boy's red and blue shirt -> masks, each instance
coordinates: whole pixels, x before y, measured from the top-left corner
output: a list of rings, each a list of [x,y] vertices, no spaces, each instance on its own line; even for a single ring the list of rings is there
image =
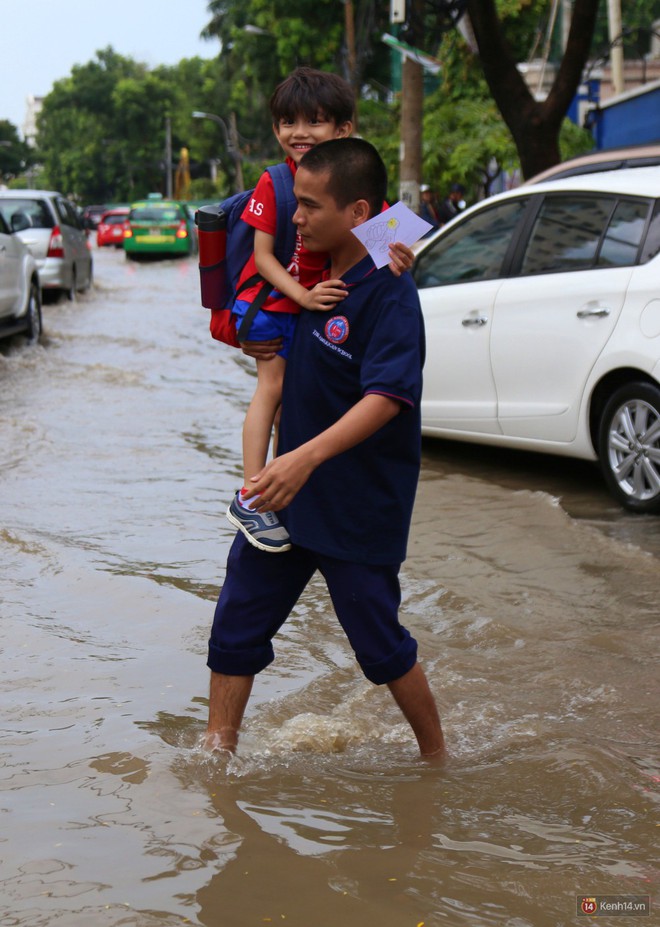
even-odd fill
[[[328,313],[301,310],[285,376],[278,450],[280,454],[294,449],[330,427],[367,394],[374,393],[395,399],[401,406],[401,412],[367,440],[319,466],[286,509],[279,513],[294,543],[329,556],[367,564],[398,564],[404,561],[419,471],[421,452],[420,406],[425,345],[423,321],[416,286],[408,273],[396,278],[387,267],[376,269],[370,257],[365,257],[343,277],[349,292],[337,308]]]
[[[275,236],[277,225],[277,212],[275,192],[272,180],[268,172],[264,172],[259,180],[251,197],[240,218],[256,229]],[[317,284],[320,280],[327,261],[327,254],[318,252],[310,252],[304,246],[297,232],[295,250],[287,269],[290,275],[303,286],[308,289]],[[274,289],[267,298],[263,306],[264,310],[298,314],[301,306]],[[241,273],[239,284],[258,273],[253,253]],[[240,299],[250,304],[261,289],[261,284],[257,284],[253,287],[242,291]],[[294,176],[297,169],[295,162],[287,157],[286,162]]]

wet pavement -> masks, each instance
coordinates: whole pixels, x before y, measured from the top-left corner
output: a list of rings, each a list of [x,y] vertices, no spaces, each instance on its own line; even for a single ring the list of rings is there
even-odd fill
[[[20,337],[0,347],[0,640],[2,652],[0,747],[0,923],[9,927],[200,925],[231,927],[281,923],[290,927],[435,927],[439,925],[546,927],[575,923],[577,898],[602,894],[654,894],[658,747],[657,632],[660,591],[660,518],[627,515],[607,494],[596,468],[588,463],[427,440],[404,583],[403,617],[420,643],[420,654],[440,704],[452,759],[444,770],[424,765],[388,693],[363,681],[334,618],[323,583],[315,581],[278,638],[275,663],[257,679],[239,752],[232,761],[207,757],[198,747],[207,709],[206,639],[232,533],[223,513],[241,476],[240,428],[254,382],[251,361],[209,339],[194,259],[131,264],[120,251],[96,249],[96,289],[75,302],[46,305],[44,344],[28,347]]]

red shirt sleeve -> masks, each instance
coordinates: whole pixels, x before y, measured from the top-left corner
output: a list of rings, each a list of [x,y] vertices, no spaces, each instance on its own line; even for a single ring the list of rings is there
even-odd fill
[[[264,172],[258,182],[249,201],[241,215],[241,219],[256,229],[275,236],[277,221],[277,214],[275,192],[269,172]]]

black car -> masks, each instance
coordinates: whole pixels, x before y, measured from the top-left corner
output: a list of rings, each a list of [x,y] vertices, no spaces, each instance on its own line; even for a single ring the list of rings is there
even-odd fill
[[[84,207],[82,213],[82,218],[83,224],[86,230],[95,230],[98,226],[102,215],[108,210],[108,206],[104,204],[90,205]]]

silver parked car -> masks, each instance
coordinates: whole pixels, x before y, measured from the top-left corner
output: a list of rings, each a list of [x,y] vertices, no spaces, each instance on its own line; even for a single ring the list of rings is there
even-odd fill
[[[16,233],[29,248],[37,261],[41,286],[45,290],[61,290],[72,300],[77,292],[89,289],[93,280],[93,264],[91,252],[82,222],[73,204],[58,192],[38,190],[0,190],[0,214],[12,231]]]
[[[41,306],[41,291],[35,258],[17,234],[13,233],[0,214],[0,337],[5,337],[23,331],[31,342],[39,338],[42,329]]]

